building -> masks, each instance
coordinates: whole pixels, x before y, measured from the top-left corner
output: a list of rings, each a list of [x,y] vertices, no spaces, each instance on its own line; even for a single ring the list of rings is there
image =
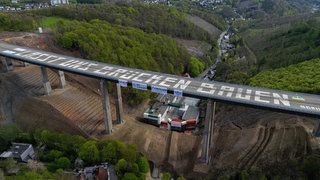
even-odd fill
[[[92,166],[88,167],[86,167],[82,170],[79,171],[78,174],[80,180],[110,180],[110,174],[107,163],[102,163],[104,164]]]
[[[53,6],[58,5],[62,5],[69,4],[69,0],[50,0],[51,5]]]
[[[2,153],[0,156],[1,159],[5,159],[11,157],[16,160],[22,162],[26,162],[30,159],[34,159],[35,155],[35,152],[32,145],[31,144],[19,143],[12,142],[12,144],[9,150]]]
[[[160,128],[177,131],[191,130],[195,129],[198,123],[200,111],[198,105],[201,100],[193,98],[185,97],[181,97],[179,98],[172,95],[158,95],[158,102],[154,103],[151,107],[144,112],[144,118],[146,123],[152,124],[160,127]]]

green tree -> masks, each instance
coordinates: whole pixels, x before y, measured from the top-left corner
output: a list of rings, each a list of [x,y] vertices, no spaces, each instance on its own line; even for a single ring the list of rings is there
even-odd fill
[[[134,163],[137,159],[138,155],[137,146],[132,144],[128,144],[126,148],[122,149],[122,152],[121,152],[123,156],[121,156],[125,159],[126,159],[127,162]]]
[[[122,179],[125,180],[139,180],[139,178],[133,173],[125,173]]]
[[[43,179],[43,176],[40,174],[34,171],[29,171],[25,173],[24,173],[23,177],[25,177],[22,179],[28,180]]]
[[[171,174],[168,172],[164,172],[161,177],[161,180],[170,180],[171,178]]]
[[[94,163],[99,161],[99,153],[98,149],[96,145],[96,142],[92,140],[90,140],[86,142],[80,147],[78,154],[79,158],[81,158],[84,162],[89,163]]]
[[[62,169],[67,169],[69,168],[71,164],[70,160],[66,157],[61,157],[55,160],[55,165],[57,168],[57,169],[61,168]]]
[[[191,76],[196,77],[200,75],[204,69],[205,67],[204,63],[200,61],[196,58],[195,57],[191,57],[189,62],[189,66],[188,71],[189,71]]]
[[[148,172],[150,168],[149,167],[148,159],[145,157],[139,157],[137,163],[139,167],[140,172],[145,173],[147,173]]]
[[[7,149],[10,143],[11,142],[17,138],[18,138],[21,131],[16,125],[1,125],[0,128],[0,140],[1,144],[0,149],[1,152]]]
[[[50,150],[48,154],[47,152],[44,156],[44,160],[49,162],[54,161],[59,158],[63,156],[63,152],[53,149],[54,150]]]
[[[108,143],[107,145],[103,147],[100,151],[100,157],[101,161],[110,162],[114,162],[117,158],[117,153],[115,145],[112,143]]]
[[[122,174],[125,172],[126,172],[128,164],[126,160],[125,159],[121,159],[116,163],[115,168],[116,172]]]
[[[74,152],[78,152],[80,148],[86,141],[86,139],[82,136],[77,135],[73,135],[71,138],[72,146],[72,148]]]
[[[8,158],[4,160],[0,161],[0,168],[1,168],[7,171],[8,170],[12,169],[13,168],[17,167],[17,162],[11,157],[9,158]]]
[[[55,149],[55,145],[56,139],[55,133],[52,132],[48,130],[42,130],[41,133],[41,142],[42,142],[47,145],[47,147],[51,149]]]
[[[129,167],[127,168],[128,172],[131,172],[137,175],[137,176],[141,174],[140,169],[139,171],[139,167],[137,163],[132,163],[134,164],[129,164]]]

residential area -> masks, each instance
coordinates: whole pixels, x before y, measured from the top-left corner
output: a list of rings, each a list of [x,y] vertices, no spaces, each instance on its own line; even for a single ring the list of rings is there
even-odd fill
[[[0,155],[0,162],[6,160],[11,159],[13,163],[20,163],[25,164],[30,167],[30,166],[42,169],[44,168],[44,164],[38,160],[38,156],[32,144],[12,142],[10,148],[6,151],[2,152]],[[111,171],[114,174],[110,174],[109,167],[108,163],[102,163],[91,166],[81,167],[76,167],[76,169],[72,172],[70,177],[74,179],[85,180],[104,180],[117,179],[113,168]],[[17,166],[9,167],[5,173],[8,175],[17,175],[21,169]],[[81,166],[81,161],[83,160],[78,159],[78,165]],[[113,178],[109,177],[113,176]]]
[[[3,11],[17,11],[28,10],[35,9],[48,8],[51,6],[62,5],[69,4],[69,1],[67,0],[51,0],[50,3],[45,2],[41,3],[19,3],[19,0],[11,0],[11,4],[3,5],[5,4],[0,4],[0,12]]]

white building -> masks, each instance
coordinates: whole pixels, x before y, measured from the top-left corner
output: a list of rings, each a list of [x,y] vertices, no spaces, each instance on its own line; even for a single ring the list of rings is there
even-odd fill
[[[50,0],[51,5],[53,6],[57,5],[61,5],[62,3],[62,5],[67,4],[69,4],[69,0]]]

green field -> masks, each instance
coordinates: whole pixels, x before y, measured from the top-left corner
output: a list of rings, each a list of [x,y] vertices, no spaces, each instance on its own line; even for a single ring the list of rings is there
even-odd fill
[[[41,23],[42,27],[47,28],[55,28],[58,22],[63,22],[70,21],[64,18],[58,17],[45,17],[41,19]]]

